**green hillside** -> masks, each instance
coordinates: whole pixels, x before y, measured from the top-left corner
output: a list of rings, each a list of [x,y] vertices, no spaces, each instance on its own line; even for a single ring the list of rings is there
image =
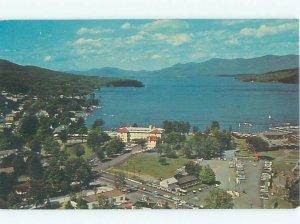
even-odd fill
[[[27,93],[39,95],[56,95],[60,94],[71,95],[79,94],[80,95],[89,93],[93,89],[105,86],[128,86],[141,87],[144,85],[140,82],[135,80],[128,80],[116,78],[86,76],[69,74],[69,73],[60,72],[33,66],[23,66],[4,60],[0,60],[0,89],[13,93]]]
[[[237,79],[241,81],[250,82],[277,82],[293,84],[299,83],[299,68],[291,68],[293,69],[288,69],[271,72],[266,73],[257,75],[239,75],[234,78]]]

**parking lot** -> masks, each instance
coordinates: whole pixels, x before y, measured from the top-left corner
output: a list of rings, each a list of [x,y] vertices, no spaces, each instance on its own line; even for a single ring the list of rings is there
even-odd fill
[[[200,165],[209,165],[214,171],[216,175],[216,180],[221,182],[219,187],[224,190],[229,191],[235,191],[239,193],[240,197],[235,197],[234,200],[235,208],[263,208],[262,202],[260,198],[259,192],[260,182],[260,178],[263,166],[263,161],[255,162],[255,164],[249,160],[241,161],[244,165],[245,181],[238,184],[236,182],[235,168],[229,168],[229,161],[219,160],[204,160]]]

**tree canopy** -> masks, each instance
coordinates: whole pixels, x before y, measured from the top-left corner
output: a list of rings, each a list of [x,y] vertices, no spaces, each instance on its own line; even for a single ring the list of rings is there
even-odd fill
[[[171,121],[165,120],[163,123],[163,128],[165,129],[165,133],[175,132],[184,133],[188,133],[190,129],[190,125],[189,122],[179,121]]]
[[[246,138],[246,142],[251,145],[252,145],[252,149],[255,151],[259,152],[263,151],[267,151],[269,148],[269,146],[267,142],[261,138],[257,136],[252,136],[254,137],[251,137],[247,139]]]
[[[215,182],[215,180],[216,180],[214,171],[211,169],[209,165],[207,165],[203,167],[202,168],[200,172],[200,178],[203,183],[207,184],[211,184]]]
[[[234,205],[232,197],[225,191],[218,188],[214,188],[214,189],[210,191],[209,196],[210,197],[205,200],[205,203],[206,201],[205,208],[212,209],[229,209],[233,208]]]
[[[197,177],[200,175],[200,171],[202,170],[202,167],[198,164],[191,161],[185,164],[185,170],[189,175],[193,175]]]

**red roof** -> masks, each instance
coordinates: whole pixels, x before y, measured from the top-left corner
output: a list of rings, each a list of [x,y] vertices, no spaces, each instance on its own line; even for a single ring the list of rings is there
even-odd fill
[[[128,133],[129,132],[127,128],[120,128],[120,130],[119,128],[117,132],[122,133]]]
[[[156,136],[150,136],[146,138],[148,142],[149,141],[157,141],[159,138]]]
[[[150,133],[153,134],[161,134],[161,132],[157,129],[152,130]]]

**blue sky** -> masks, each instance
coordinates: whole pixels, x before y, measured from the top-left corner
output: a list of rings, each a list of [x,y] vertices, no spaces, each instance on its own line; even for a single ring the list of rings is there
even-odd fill
[[[83,70],[104,67],[116,67],[137,70],[143,69],[148,70],[153,70],[171,66],[178,63],[199,62],[214,58],[247,58],[272,54],[278,55],[293,54],[299,54],[299,47],[298,20],[87,20],[43,21],[38,20],[34,21],[0,21],[0,58],[24,65],[30,64],[57,70]]]

